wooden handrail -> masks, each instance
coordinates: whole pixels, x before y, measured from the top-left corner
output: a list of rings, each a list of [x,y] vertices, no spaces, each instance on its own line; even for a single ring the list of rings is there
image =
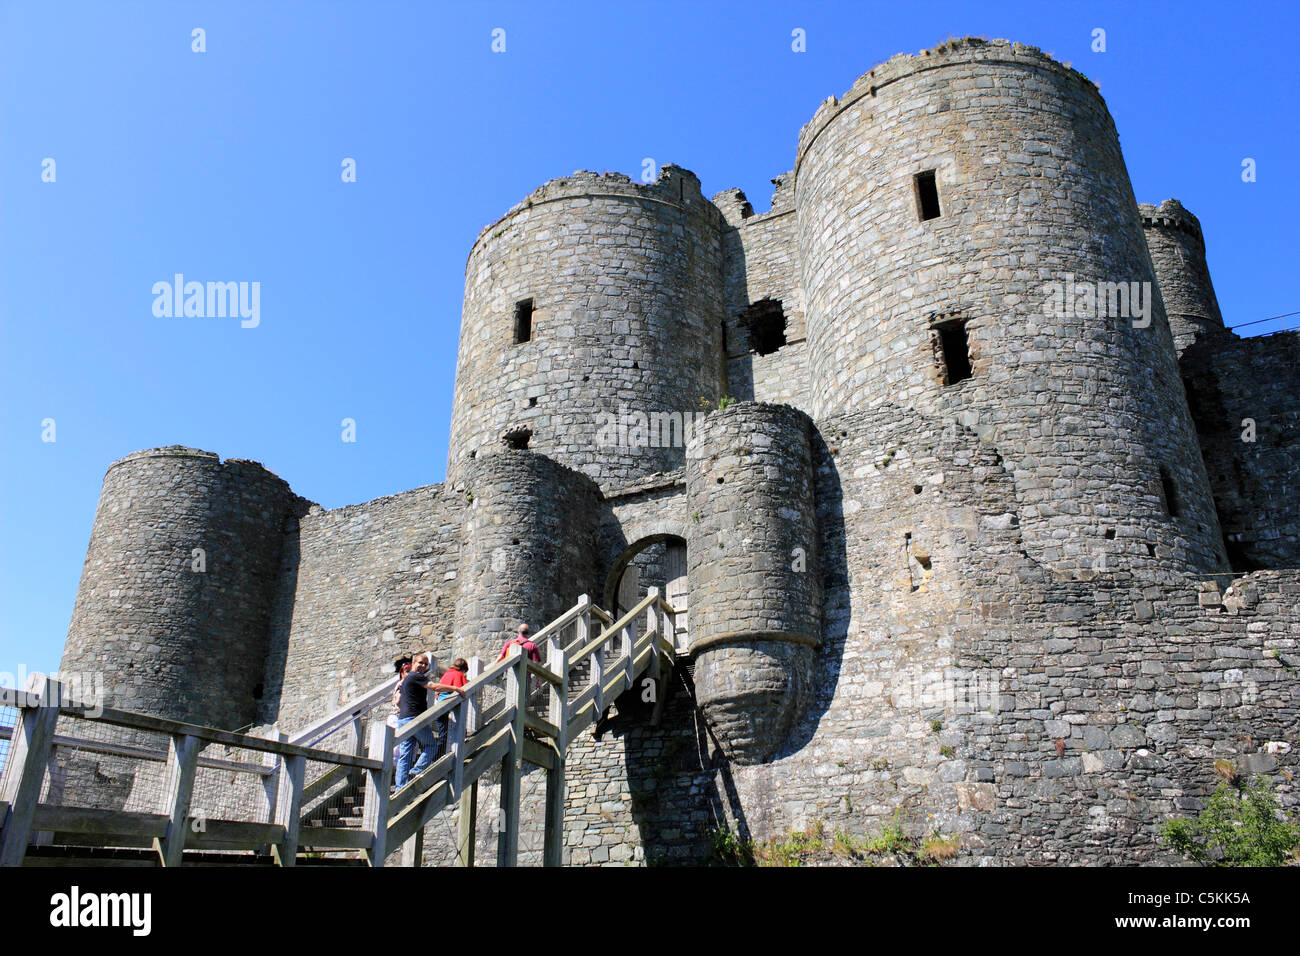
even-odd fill
[[[578,603],[531,636],[532,642],[540,646],[542,642],[554,632],[561,630],[578,619],[584,613],[593,608],[587,595],[583,595]]]
[[[551,684],[555,686],[562,686],[564,682],[563,678],[553,672],[543,665],[533,661],[530,659],[527,663],[527,668],[530,674],[537,676],[543,681]]]
[[[625,613],[623,617],[612,623],[597,637],[593,639],[584,647],[574,652],[570,659],[570,666],[575,665],[583,660],[598,648],[604,646],[612,636],[618,636],[624,627],[630,625],[634,619],[650,606],[654,599],[654,595],[648,595],[632,609]]]
[[[206,742],[275,754],[286,757],[302,756],[309,760],[343,764],[362,769],[377,769],[375,762],[363,757],[316,749],[271,739],[250,736],[203,726],[60,698],[58,711],[97,722],[172,736],[190,736]],[[41,706],[39,694],[0,688],[0,705],[28,708]],[[91,717],[86,714],[97,711],[99,716]]]
[[[373,688],[360,698],[347,704],[287,738],[289,743],[306,746],[317,742],[357,717],[369,712],[377,705],[390,697],[395,685],[395,680],[387,680]]]
[[[168,759],[166,751],[130,744],[116,743],[66,735],[55,735],[52,739],[53,747],[71,748],[84,752],[126,757],[156,762],[164,762]],[[275,771],[273,767],[263,763],[252,763],[199,756],[198,767],[261,775],[265,776]],[[7,726],[0,726],[0,740],[10,740],[14,728]]]

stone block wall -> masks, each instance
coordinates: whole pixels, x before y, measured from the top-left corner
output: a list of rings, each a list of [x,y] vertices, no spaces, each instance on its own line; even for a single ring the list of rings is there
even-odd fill
[[[1159,821],[1199,810],[1217,782],[1215,759],[1271,776],[1286,807],[1300,807],[1300,795],[1282,771],[1293,772],[1300,740],[1300,624],[1295,617],[1300,581],[1297,571],[1261,572],[1243,578],[1184,576],[1176,584],[1144,582],[1123,571],[1103,570],[1091,581],[1061,582],[1033,560],[1021,544],[1014,485],[993,447],[968,431],[894,409],[823,420],[817,491],[826,594],[823,640],[812,665],[816,697],[786,746],[768,763],[748,767],[729,760],[698,711],[691,664],[682,661],[662,726],[652,729],[634,700],[620,700],[602,738],[584,737],[571,749],[568,851],[573,862],[600,862],[633,837],[632,863],[703,862],[709,855],[709,831],[725,826],[760,839],[781,836],[815,821],[862,836],[876,831],[896,814],[917,837],[939,832],[961,838],[961,863],[1175,863],[1154,839]]]
[[[1292,568],[1300,566],[1300,488],[1297,464],[1300,460],[1300,394],[1297,390],[1297,371],[1300,367],[1300,332],[1285,332],[1263,337],[1240,338],[1228,330],[1201,332],[1188,340],[1181,359],[1182,374],[1233,569],[1247,571],[1262,568]]]
[[[774,179],[777,188],[770,211],[756,216],[741,190],[727,190],[713,197],[726,222],[722,232],[725,341],[728,373],[727,392],[733,399],[788,404],[809,412],[813,404],[808,389],[806,329],[793,204],[793,172]],[[785,346],[763,356],[754,351],[747,320],[750,307],[765,300],[779,304],[785,319]]]
[[[392,662],[399,656],[429,649],[445,667],[451,654],[465,496],[443,485],[430,485],[397,495],[327,511],[314,507],[286,531],[275,605],[269,632],[270,653],[265,659],[267,699],[258,721],[292,731],[330,712],[393,674]]]

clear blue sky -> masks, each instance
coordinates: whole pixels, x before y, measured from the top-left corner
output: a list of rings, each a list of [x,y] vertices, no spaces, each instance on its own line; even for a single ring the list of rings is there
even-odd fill
[[[440,481],[444,472],[465,260],[478,231],[545,180],[581,168],[639,174],[645,157],[695,170],[707,194],[739,185],[760,212],[770,204],[770,178],[792,166],[798,130],[825,96],[840,94],[877,61],[966,34],[1013,38],[1048,50],[1098,81],[1116,122],[1139,201],[1178,197],[1203,220],[1217,294],[1230,325],[1300,309],[1287,277],[1297,261],[1297,73],[1285,43],[1300,32],[1296,4],[703,3],[187,3],[5,2],[0,12],[0,672],[57,668],[106,466],[132,450],[177,443],[262,462],[303,495],[331,508]],[[180,272],[192,279],[261,282],[261,326],[243,330],[237,320],[155,318],[151,285]],[[1257,160],[1258,182],[1241,182],[1242,158]],[[340,441],[342,418],[357,420],[356,444]],[[357,160],[357,183],[340,181],[344,157]],[[193,28],[206,30],[206,53],[191,52]],[[1106,29],[1106,53],[1090,51],[1095,27]],[[506,53],[491,52],[493,29],[506,30]],[[806,30],[806,53],[791,52],[793,29]],[[54,158],[56,182],[42,183],[43,159]],[[55,419],[56,442],[41,441],[45,418]]]

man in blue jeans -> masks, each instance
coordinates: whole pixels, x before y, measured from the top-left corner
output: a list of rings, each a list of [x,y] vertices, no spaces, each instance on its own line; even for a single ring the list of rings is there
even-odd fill
[[[411,670],[403,680],[401,686],[397,726],[399,730],[412,720],[422,715],[430,707],[428,694],[431,690],[435,692],[452,691],[464,696],[464,689],[441,683],[430,683],[430,659],[428,653],[420,653],[414,657]],[[434,761],[438,751],[438,741],[432,726],[426,724],[402,742],[396,767],[395,784],[398,789],[404,786],[410,777],[418,776]],[[412,769],[411,763],[417,743],[423,748],[420,758]]]

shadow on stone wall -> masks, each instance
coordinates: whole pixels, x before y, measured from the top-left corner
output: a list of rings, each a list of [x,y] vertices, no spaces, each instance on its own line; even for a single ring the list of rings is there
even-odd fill
[[[653,705],[634,690],[621,695],[615,706],[619,714],[597,731],[621,736],[632,810],[648,866],[705,864],[711,860],[711,836],[714,830],[732,831],[749,840],[751,831],[726,758],[697,709],[691,670],[688,665],[675,668],[662,691],[667,694],[660,727],[650,726]]]
[[[822,548],[819,557],[823,591],[822,643],[814,653],[807,708],[772,759],[780,759],[802,750],[815,736],[820,721],[834,697],[840,676],[841,663],[851,617],[851,599],[843,508],[843,492],[834,457],[820,431],[814,424],[810,438],[814,475],[818,532]]]
[[[258,723],[264,725],[274,724],[278,718],[289,650],[289,638],[292,624],[301,556],[300,518],[292,515],[285,523],[278,580],[268,628],[268,648],[267,661],[263,682],[263,695],[259,703]]]

